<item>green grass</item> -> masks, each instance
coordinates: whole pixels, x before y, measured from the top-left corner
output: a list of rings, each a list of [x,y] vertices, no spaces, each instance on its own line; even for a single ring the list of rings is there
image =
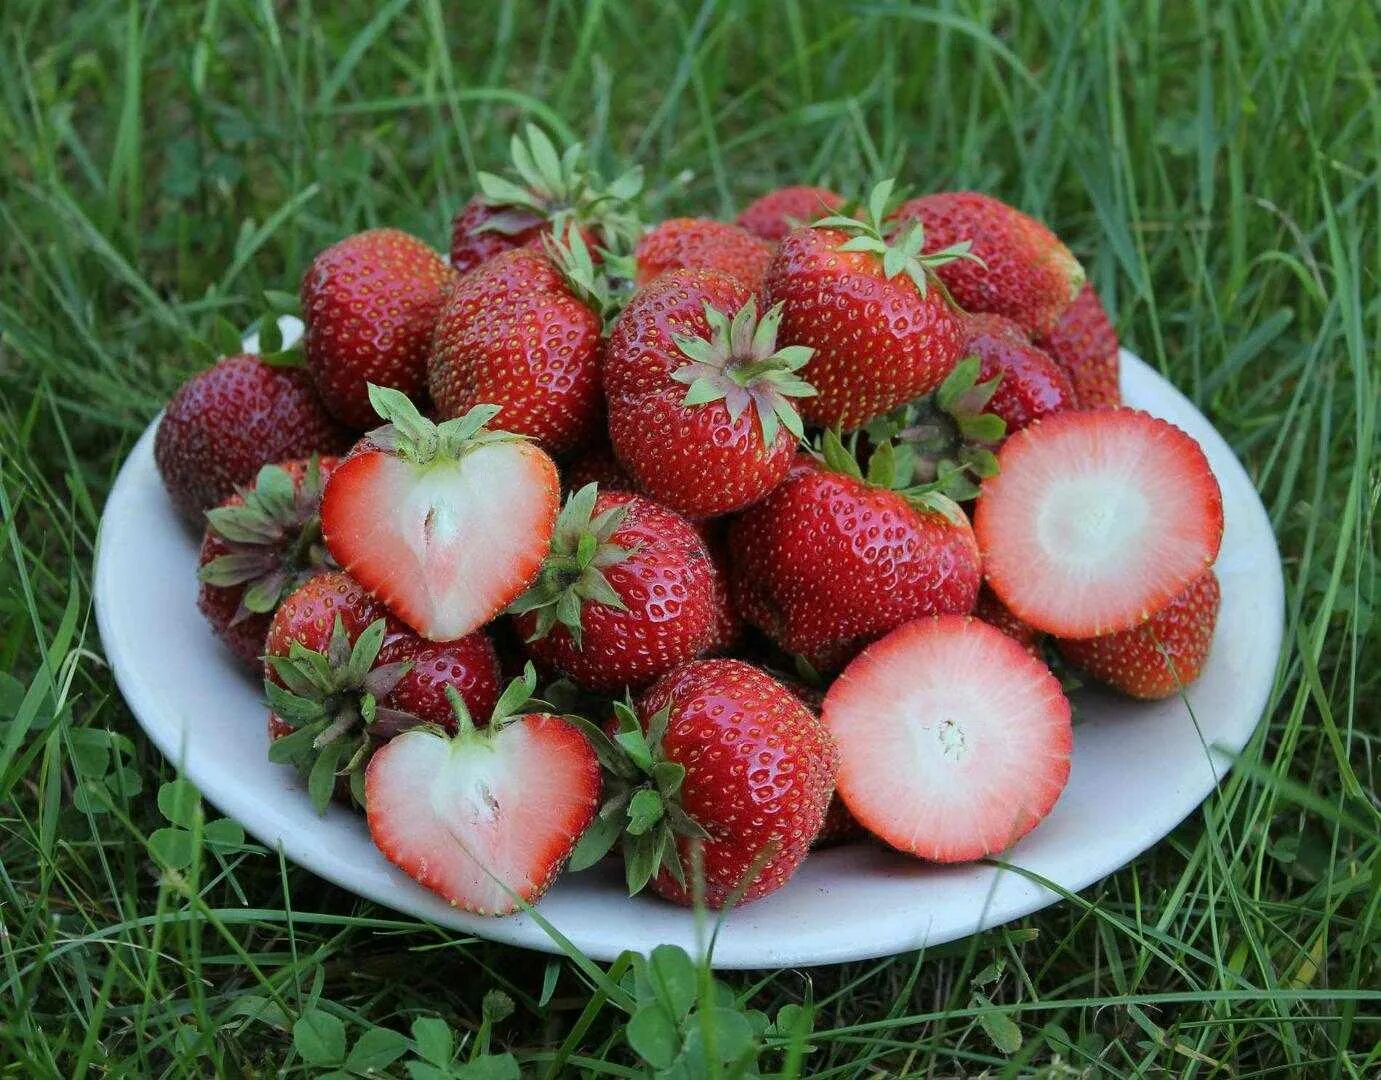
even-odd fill
[[[892,172],[919,190],[977,185],[1044,216],[1072,243],[1115,313],[1123,339],[1204,408],[1246,463],[1276,527],[1286,568],[1288,625],[1268,714],[1235,772],[1182,826],[1131,865],[1055,908],[966,942],[873,963],[727,977],[740,1000],[775,1017],[783,1004],[814,1003],[812,1051],[775,1032],[762,1069],[825,1077],[1008,1075],[1374,1076],[1381,1068],[1381,867],[1377,786],[1381,669],[1376,614],[1381,227],[1381,25],[1368,2],[941,4],[810,2],[318,3],[8,0],[0,17],[0,717],[0,1075],[310,1075],[341,1033],[395,1054],[417,1018],[442,1017],[467,1046],[512,1050],[530,1075],[642,1076],[624,1035],[630,992],[598,967],[457,937],[372,906],[210,826],[188,871],[160,870],[147,839],[169,823],[154,797],[173,772],[138,732],[103,662],[90,602],[91,562],[104,495],[135,436],[195,362],[189,343],[218,314],[246,322],[263,288],[289,288],[317,248],[364,225],[393,223],[444,245],[448,217],[524,116],[586,141],[605,166],[643,162],[655,211],[724,214],[785,179],[816,178],[851,191]],[[481,999],[494,987],[512,996],[514,1014],[485,1021]]]

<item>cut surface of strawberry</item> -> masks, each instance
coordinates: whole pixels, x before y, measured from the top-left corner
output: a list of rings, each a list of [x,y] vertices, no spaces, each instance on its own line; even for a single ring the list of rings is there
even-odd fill
[[[999,599],[1018,617],[1035,628],[1066,638],[1092,637],[1128,629],[1144,622],[1204,571],[1217,556],[1224,526],[1220,488],[1198,443],[1174,425],[1130,408],[1092,412],[1082,411],[1053,414],[1009,438],[998,455],[999,473],[984,480],[974,521],[987,579]]]
[[[1050,670],[1000,631],[970,616],[944,615],[908,623],[866,649],[840,675],[827,694],[821,714],[839,749],[840,763],[836,789],[848,810],[864,827],[894,848],[937,862],[960,862],[1002,852],[1032,829],[1052,808],[1068,780],[1072,739],[1070,704]]]

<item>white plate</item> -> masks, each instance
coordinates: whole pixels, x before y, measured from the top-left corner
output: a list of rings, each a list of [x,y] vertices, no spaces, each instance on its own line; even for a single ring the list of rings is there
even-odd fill
[[[337,805],[318,818],[291,768],[269,765],[261,690],[218,643],[195,608],[197,540],[172,510],[153,463],[151,424],[121,470],[104,512],[95,569],[95,596],[101,637],[121,690],[146,733],[218,809],[298,864],[364,897],[441,925],[529,948],[558,951],[546,932],[527,915],[485,919],[456,911],[392,867],[372,845],[362,818]],[[1266,705],[1282,637],[1283,580],[1272,528],[1251,482],[1223,439],[1177,390],[1140,360],[1124,352],[1122,382],[1127,402],[1176,423],[1200,441],[1222,486],[1227,529],[1218,566],[1223,602],[1209,664],[1184,700],[1139,704],[1087,689],[1077,694],[1078,720],[1070,783],[1051,815],[1008,854],[1008,860],[1073,893],[1122,866],[1168,832],[1203,800],[1226,770],[1228,757],[1246,744]],[[952,940],[1023,916],[1058,900],[1058,894],[992,863],[939,868],[861,843],[813,854],[783,890],[730,914],[717,939],[713,962],[724,968],[774,968],[871,958]],[[589,956],[608,961],[627,948],[644,951],[667,941],[695,950],[700,939],[691,913],[650,896],[628,899],[616,864],[564,876],[541,902],[540,913]]]

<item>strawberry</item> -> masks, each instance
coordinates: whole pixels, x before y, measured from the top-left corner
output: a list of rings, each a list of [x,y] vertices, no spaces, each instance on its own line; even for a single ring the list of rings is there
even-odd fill
[[[305,352],[309,369],[327,407],[341,422],[357,430],[368,426],[376,419],[366,390],[370,383],[397,389],[415,398],[426,388],[426,362],[434,326],[457,274],[424,242],[396,229],[372,229],[349,237],[317,254],[302,279],[300,300],[305,322]]]
[[[570,496],[557,522],[550,553],[535,584],[510,607],[529,652],[538,663],[557,669],[588,690],[610,692],[644,685],[698,655],[710,644],[715,628],[715,570],[703,543],[690,524],[678,515],[638,495],[599,492],[593,483]]]
[[[1047,417],[1008,439],[998,454],[999,473],[984,480],[974,520],[987,579],[997,597],[1022,621],[1061,638],[1095,637],[1130,629],[1155,614],[1211,564],[1220,548],[1224,513],[1218,484],[1198,443],[1177,427],[1139,411],[1121,408],[1115,410],[1062,412]]]
[[[367,821],[373,842],[391,863],[455,906],[481,915],[505,915],[539,899],[557,876],[594,816],[601,790],[600,763],[586,738],[568,719],[552,714],[530,699],[537,681],[530,667],[525,678],[508,686],[485,727],[477,727],[465,702],[451,689],[456,720],[452,737],[434,728],[418,728],[400,735],[377,751],[369,763],[365,781]]]
[[[515,134],[511,142],[512,164],[517,183],[484,171],[478,174],[481,193],[464,206],[455,217],[452,230],[451,265],[462,273],[505,251],[524,246],[541,246],[543,235],[563,235],[569,223],[578,227],[587,246],[597,244],[625,249],[639,226],[631,204],[641,189],[640,171],[629,171],[607,186],[585,166],[583,147],[574,143],[560,156],[548,136],[533,125],[527,125],[525,139]]]
[[[740,227],[770,243],[777,243],[793,230],[827,215],[841,206],[844,200],[842,196],[826,188],[805,186],[787,186],[770,192],[753,201],[740,213],[736,221]]]
[[[525,439],[484,427],[499,411],[495,405],[477,406],[464,416],[438,425],[423,418],[409,400],[396,390],[370,387],[371,399],[388,425],[371,433],[370,440],[339,466],[327,485],[321,511],[324,536],[331,555],[399,618],[431,641],[460,638],[487,623],[532,583],[544,560],[559,508],[556,465],[540,448]]]
[[[1033,335],[1049,332],[1083,287],[1086,275],[1075,257],[1043,223],[991,196],[976,192],[949,192],[923,196],[903,203],[892,217],[899,232],[919,222],[923,227],[926,253],[938,253],[967,240],[976,259],[950,261],[936,272],[955,300],[969,312],[990,312],[1008,316]]]
[[[944,614],[906,624],[864,650],[831,685],[823,705],[823,719],[839,748],[838,792],[851,813],[869,831],[896,849],[938,862],[961,862],[1003,852],[1048,815],[1068,780],[1072,745],[1071,706],[1047,666],[998,630],[975,618]]]
[[[815,849],[832,846],[863,837],[866,833],[849,812],[836,791],[831,797],[821,828],[812,844]],[[780,681],[818,719],[826,692],[817,685],[805,683],[793,678],[781,677]]]
[[[677,218],[662,222],[643,235],[635,250],[635,281],[638,286],[645,286],[667,272],[676,269],[716,270],[735,278],[751,290],[758,289],[773,255],[769,244],[738,226],[706,218]]]
[[[313,458],[263,466],[252,488],[241,490],[209,513],[200,551],[198,607],[222,640],[244,663],[259,668],[272,613],[282,599],[305,581],[333,565],[321,540],[319,509],[324,483],[338,462],[335,457]]]
[[[696,522],[694,526],[710,556],[713,585],[714,630],[704,654],[713,656],[726,655],[734,651],[743,638],[745,626],[732,602],[729,592],[730,557],[728,547],[727,518]]]
[[[962,243],[942,252],[922,256],[920,229],[913,229],[890,245],[882,238],[882,216],[891,193],[892,181],[883,181],[871,193],[868,222],[840,216],[826,217],[811,227],[793,231],[782,240],[767,273],[764,291],[768,303],[784,305],[780,336],[788,344],[813,348],[814,356],[801,372],[818,394],[801,405],[802,414],[812,423],[854,429],[874,417],[938,388],[962,354],[962,328],[959,315],[932,276],[939,267],[966,255]]]
[[[577,232],[570,232],[571,247],[549,242],[550,254],[521,248],[493,257],[464,276],[452,292],[438,320],[428,368],[428,386],[442,418],[459,416],[480,403],[500,405],[508,432],[536,438],[551,453],[560,454],[590,440],[602,427],[603,407],[600,366],[604,345],[602,334],[607,293]]]
[[[1081,407],[1089,409],[1117,407],[1121,401],[1119,383],[1119,345],[1117,336],[1107,312],[1090,284],[1086,284],[1049,332],[1034,339],[1068,374]]]
[[[634,493],[636,489],[632,480],[619,462],[608,442],[601,441],[582,450],[580,454],[563,466],[562,477],[563,488],[569,494],[591,483],[597,483],[601,492],[619,492]]]
[[[349,446],[349,437],[324,408],[305,369],[266,365],[253,355],[228,356],[184,383],[171,399],[159,423],[154,445],[155,461],[172,502],[181,513],[201,525],[204,512],[224,502],[252,480],[263,465],[315,454],[337,454]]]
[[[1019,619],[996,596],[986,584],[980,591],[973,612],[974,616],[1001,631],[1022,646],[1029,654],[1038,659],[1042,657],[1041,645],[1045,638],[1045,634]]]
[[[837,754],[821,722],[782,684],[755,667],[733,658],[693,661],[663,677],[632,707],[616,702],[613,733],[587,726],[608,776],[609,798],[572,860],[572,869],[595,864],[622,834],[626,877],[630,893],[636,893],[650,880],[655,892],[677,903],[689,906],[703,883],[703,901],[714,910],[763,897],[781,887],[802,862],[823,821],[833,785]],[[704,882],[695,881],[698,861]]]
[[[1032,343],[1018,324],[1000,315],[978,314],[967,317],[964,351],[980,358],[980,380],[999,379],[985,410],[1003,419],[1007,436],[1024,428],[1037,419],[1056,412],[1079,407],[1079,402],[1069,376],[1050,356]]]
[[[693,519],[736,511],[762,497],[785,476],[803,429],[792,401],[814,392],[796,373],[811,357],[808,348],[776,348],[779,307],[758,318],[757,302],[743,283],[716,271],[676,269],[636,293],[615,324],[607,347],[604,374],[612,446],[640,491]]]
[[[786,481],[763,501],[746,511],[731,524],[730,545],[734,558],[730,591],[739,613],[788,652],[801,655],[818,671],[835,670],[863,646],[904,622],[922,615],[971,611],[981,582],[978,546],[965,515],[953,502],[938,494],[890,489],[895,478],[886,474],[887,452],[875,453],[868,482],[832,433],[825,433],[825,462],[802,455]]]
[[[1151,618],[1135,628],[1104,636],[1084,639],[1061,640],[1057,644],[1062,656],[1091,676],[1135,698],[1151,700],[1174,696],[1200,676],[1212,643],[1220,601],[1220,586],[1212,569],[1200,575]]]
[[[346,574],[336,571],[320,574],[292,593],[276,611],[267,636],[264,687],[270,706],[271,760],[293,764],[307,777],[309,792],[318,811],[323,810],[341,777],[358,803],[363,798],[363,766],[374,749],[402,731],[423,724],[452,724],[451,693],[458,693],[474,708],[487,712],[498,699],[498,662],[492,644],[482,632],[449,642],[427,642],[391,616]]]

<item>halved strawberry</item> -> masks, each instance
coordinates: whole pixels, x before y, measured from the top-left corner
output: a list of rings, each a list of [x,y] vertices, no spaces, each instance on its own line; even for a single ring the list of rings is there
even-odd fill
[[[908,623],[864,650],[833,683],[823,704],[823,718],[841,754],[836,790],[851,813],[870,832],[900,850],[939,862],[968,861],[1005,850],[1038,824],[1055,804],[1069,777],[1072,734],[1070,704],[1047,666],[998,630],[972,617],[944,615]]]
[[[601,766],[587,738],[567,720],[543,711],[526,711],[537,680],[530,666],[524,680],[513,682],[497,704],[487,727],[477,728],[459,695],[451,693],[459,730],[453,738],[434,728],[406,731],[376,752],[368,765],[365,783],[367,818],[373,842],[392,863],[455,906],[480,914],[504,915],[538,899],[552,883],[593,818],[601,792]]]
[[[389,424],[375,431],[336,469],[327,485],[321,512],[323,534],[332,556],[392,612],[427,639],[448,640],[464,636],[489,621],[533,582],[547,553],[558,510],[558,482],[555,464],[538,446],[518,436],[484,427],[500,411],[496,405],[477,405],[463,417],[436,425],[422,417],[404,394],[371,385],[371,401]]]
[[[1093,637],[1128,629],[1145,621],[1204,571],[1218,553],[1224,525],[1220,488],[1198,443],[1174,425],[1136,410],[1121,408],[1113,410],[1064,412],[1051,415],[1009,438],[998,455],[999,473],[984,480],[974,522],[988,582],[1001,601],[1021,620],[1036,628],[1065,638]]]

